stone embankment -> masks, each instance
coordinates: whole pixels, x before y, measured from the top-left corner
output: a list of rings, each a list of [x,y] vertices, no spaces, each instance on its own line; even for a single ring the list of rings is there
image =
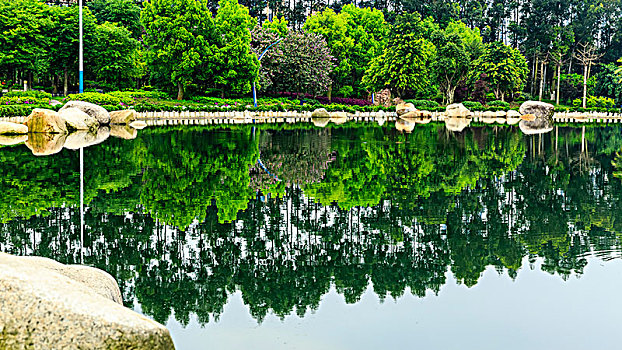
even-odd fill
[[[78,265],[64,265],[49,259],[37,257],[21,257],[0,253],[0,326],[0,349],[108,349],[169,350],[174,348],[169,331],[163,326],[123,306],[121,294],[114,278],[105,272],[95,268]]]
[[[243,124],[284,123],[313,122],[315,118],[312,112],[230,112],[226,111],[220,112],[136,112],[128,110],[125,111],[111,112],[111,124],[116,121],[120,124],[126,124],[138,129],[148,126],[181,125]],[[552,121],[562,123],[622,123],[622,114],[618,113],[594,112],[554,112]],[[469,111],[472,122],[491,124],[517,124],[521,114],[513,110],[507,111]],[[354,113],[334,112],[326,112],[330,115],[341,114],[341,120],[360,122],[393,122],[397,120],[398,116],[397,112],[358,112]],[[448,115],[447,111],[439,112],[420,111],[419,118],[430,118],[430,122],[444,122],[446,117],[454,117]],[[0,122],[10,122],[20,124],[24,124],[29,117],[11,117],[9,118],[0,118]],[[135,123],[134,120],[145,123]],[[112,115],[119,114],[119,118]]]

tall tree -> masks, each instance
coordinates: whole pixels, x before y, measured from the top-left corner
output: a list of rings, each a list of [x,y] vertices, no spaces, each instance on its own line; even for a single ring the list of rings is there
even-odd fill
[[[141,16],[141,20],[146,31],[145,42],[148,48],[147,55],[147,61],[153,74],[161,79],[165,84],[175,86],[177,90],[177,99],[183,99],[185,88],[196,79],[196,76],[200,74],[203,61],[215,54],[215,30],[213,18],[205,2],[194,0],[150,0],[145,3]]]
[[[249,15],[249,9],[239,4],[236,0],[220,0],[218,10],[214,20],[215,26],[215,44],[217,48],[213,51],[213,55],[208,60],[203,75],[206,79],[209,75],[217,88],[221,90],[221,94],[223,98],[226,91],[245,94],[251,90],[252,83],[257,77],[259,64],[256,54],[251,51],[251,30],[257,22]]]
[[[487,80],[492,88],[496,98],[504,101],[508,97],[513,98],[514,93],[522,91],[528,74],[528,70],[526,61],[523,55],[516,49],[510,47],[500,42],[493,42],[486,44],[483,55],[474,62],[474,68],[470,74],[469,81],[473,83],[480,78],[482,73],[487,76]]]
[[[367,96],[365,89],[360,83],[366,69],[373,58],[380,55],[384,47],[388,26],[381,11],[375,9],[355,7],[352,3],[344,6],[339,14],[330,9],[310,15],[304,25],[302,30],[319,34],[325,38],[333,56],[337,59],[338,64],[333,73],[333,79],[337,91],[346,97],[352,94],[358,96]]]
[[[430,67],[436,55],[436,49],[433,43],[427,39],[433,31],[439,29],[432,19],[423,20],[418,13],[405,13],[397,17],[395,25],[391,28],[388,42],[383,54],[373,59],[363,78],[363,84],[373,91],[387,87],[393,89],[400,96],[423,96],[430,92],[431,78]]]

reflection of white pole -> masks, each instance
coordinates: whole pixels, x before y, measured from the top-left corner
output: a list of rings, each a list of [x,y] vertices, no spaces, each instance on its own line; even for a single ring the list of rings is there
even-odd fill
[[[80,263],[84,265],[84,258],[83,254],[84,246],[84,205],[83,201],[84,195],[84,161],[83,148],[80,148],[80,223]]]
[[[83,93],[84,86],[83,79],[83,4],[82,6],[83,1],[79,0],[79,93]]]

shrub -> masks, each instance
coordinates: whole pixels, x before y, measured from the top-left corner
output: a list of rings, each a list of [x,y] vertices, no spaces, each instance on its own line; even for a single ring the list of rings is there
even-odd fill
[[[5,96],[0,98],[0,105],[49,105],[50,100],[47,98],[22,97],[12,96]]]
[[[473,101],[465,101],[461,103],[468,109],[472,111],[483,111],[484,109],[483,105],[479,102]]]
[[[497,100],[495,100],[488,103],[486,104],[490,107],[498,107],[509,108],[510,104],[508,102]]]
[[[75,100],[83,101],[93,103],[99,105],[119,105],[122,101],[117,97],[106,94],[91,92],[86,92],[79,94],[71,94],[65,97],[61,102],[65,102]]]
[[[427,100],[407,100],[404,102],[411,103],[416,107],[414,108],[416,108],[420,110],[426,110],[431,111],[436,108],[439,107],[439,103],[435,101]]]
[[[39,99],[45,99],[43,98],[51,99],[52,95],[51,94],[44,91],[41,91],[32,90],[28,91],[10,91],[8,92],[3,96],[8,97],[25,97]]]
[[[606,109],[615,107],[615,102],[612,98],[604,97],[600,97],[588,96],[586,100],[586,108],[604,108]],[[572,101],[572,105],[575,107],[582,107],[582,98],[578,98]]]

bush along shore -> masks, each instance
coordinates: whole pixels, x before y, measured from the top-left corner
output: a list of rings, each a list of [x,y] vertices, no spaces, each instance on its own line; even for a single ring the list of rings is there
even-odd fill
[[[448,107],[431,100],[415,100],[397,101],[383,105],[372,105],[370,101],[353,99],[341,99],[353,104],[329,103],[327,99],[307,97],[300,98],[286,97],[260,98],[255,108],[251,98],[225,99],[210,97],[199,97],[183,101],[171,100],[165,93],[150,91],[129,91],[105,93],[89,92],[69,95],[64,98],[54,99],[50,94],[40,91],[8,92],[0,98],[0,117],[24,117],[30,115],[35,108],[42,108],[58,111],[69,101],[85,101],[101,106],[107,111],[134,110],[139,118],[201,118],[220,117],[239,118],[312,117],[314,111],[323,110],[330,113],[344,113],[348,116],[370,117],[381,116],[395,116],[396,106],[402,103],[407,104],[415,110],[421,111],[421,117],[435,117],[445,115]],[[559,105],[555,106],[555,118],[622,118],[622,109],[612,107],[595,99],[587,108]],[[502,117],[514,115],[519,108],[519,104],[500,101],[491,101],[485,104],[479,102],[465,101],[461,104],[473,113],[472,117]]]

